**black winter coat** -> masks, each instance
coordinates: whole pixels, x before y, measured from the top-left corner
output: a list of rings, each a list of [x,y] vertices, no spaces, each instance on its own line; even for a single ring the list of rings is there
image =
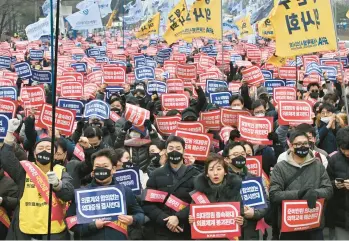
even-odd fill
[[[330,158],[328,163],[327,170],[329,177],[333,186],[334,194],[333,198],[329,201],[327,210],[326,211],[326,223],[330,224],[331,226],[344,228],[349,232],[349,191],[344,188],[338,190],[335,185],[335,178],[342,178],[345,180],[349,179],[349,159],[344,156],[339,150],[337,153]]]
[[[18,203],[18,188],[14,181],[10,178],[4,175],[4,170],[0,169],[0,196],[3,199],[1,205],[0,203],[0,207],[3,207],[7,213],[8,216],[11,217],[12,213],[15,209]],[[0,240],[5,240],[7,233],[7,228],[1,221],[0,223]]]
[[[115,149],[119,148],[123,148],[127,149],[130,154],[131,159],[133,164],[138,167],[145,173],[147,172],[147,167],[148,167],[150,163],[148,151],[149,147],[149,143],[148,145],[143,145],[139,147],[128,147],[124,145],[126,138],[126,134],[128,134],[124,131],[122,130],[118,133],[114,146]],[[158,134],[155,130],[150,134],[150,138],[152,142],[154,141],[158,141],[159,139]]]
[[[150,235],[144,238],[149,239],[178,240],[187,240],[191,239],[190,225],[188,221],[189,213],[189,206],[178,212],[176,212],[165,205],[165,204],[169,194],[163,203],[155,203],[144,201],[143,208],[145,215],[149,217],[150,221],[147,225],[146,230]],[[190,166],[187,166],[183,176],[178,180],[177,184],[174,184],[171,167],[169,163],[167,163],[162,167],[156,169],[152,174],[147,183],[147,189],[153,189],[170,193],[181,200],[187,203],[191,203],[191,197],[189,193],[194,190],[194,179],[199,173],[196,169]],[[173,215],[178,216],[179,222],[179,226],[183,228],[183,233],[172,233],[166,226],[166,221],[162,220]],[[173,190],[174,185],[178,186]]]

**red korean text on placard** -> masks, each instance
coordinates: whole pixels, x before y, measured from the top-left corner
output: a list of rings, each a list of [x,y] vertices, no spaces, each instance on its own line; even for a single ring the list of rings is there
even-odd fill
[[[180,130],[195,133],[204,133],[204,127],[202,123],[198,121],[194,121],[196,122],[179,122],[178,125],[177,129]]]
[[[324,204],[324,199],[318,199],[316,203],[316,208],[312,209],[308,209],[308,205],[306,200],[296,200],[292,201],[284,200],[282,203],[282,219],[281,232],[295,232],[307,230],[317,228],[321,225],[321,217],[323,212]]]
[[[246,158],[246,167],[247,167],[249,172],[258,177],[261,177],[262,175],[262,156],[251,156]]]
[[[265,117],[261,118],[255,117],[248,117],[239,115],[238,129],[240,130],[241,139],[249,141],[254,144],[269,145],[273,144],[271,143],[273,142],[268,139],[268,135],[273,129],[273,118],[271,117]]]
[[[12,113],[12,117],[13,119],[16,113],[17,107],[17,102],[13,100],[1,99],[0,100],[0,113]]]
[[[165,116],[163,117],[156,117],[156,126],[160,133],[168,136],[172,134],[177,130],[178,124],[181,120],[181,117],[179,116]]]
[[[61,97],[73,99],[80,99],[83,95],[84,92],[82,83],[77,82],[65,82],[61,84],[61,94],[60,92]]]
[[[197,72],[196,65],[183,64],[179,64],[177,65],[176,74],[177,78],[179,78],[185,80],[189,80],[196,79]]]
[[[29,101],[32,106],[40,106],[45,103],[46,103],[46,97],[43,85],[38,85],[40,86],[23,87],[21,90],[21,95],[22,101]]]
[[[256,86],[262,83],[264,83],[264,77],[260,69],[256,66],[252,66],[247,68],[242,71],[243,79],[247,82],[249,86]]]
[[[149,110],[133,105],[129,104],[126,104],[125,117],[126,120],[128,120],[133,123],[134,126],[138,126],[140,127],[144,125],[145,120],[150,118],[150,114]]]
[[[124,84],[126,79],[126,67],[114,66],[105,66],[103,67],[104,79],[104,83],[109,84],[115,86],[117,86],[121,84]]]
[[[169,79],[166,81],[167,87],[168,94],[169,93],[183,93],[184,91],[184,82],[180,79]]]
[[[235,237],[239,237],[241,234],[240,226],[234,221],[236,217],[240,216],[240,203],[236,202],[219,202],[221,203],[207,204],[190,204],[190,214],[194,217],[195,221],[191,226],[191,231],[192,239],[222,239],[227,238],[232,240]]]
[[[200,112],[200,120],[206,129],[213,130],[220,130],[221,126],[221,110],[213,110],[215,111],[204,112]]]
[[[209,136],[205,134],[194,133],[178,130],[175,133],[176,136],[178,136],[182,137],[185,141],[185,151],[184,156],[187,157],[192,156],[196,158],[198,160],[205,160],[208,156],[211,144],[211,140]]]
[[[221,111],[221,124],[224,126],[237,126],[238,124],[238,116],[242,115],[247,116],[252,116],[250,112],[249,111],[241,110],[235,110],[226,108],[222,108]]]
[[[162,94],[161,97],[161,101],[163,110],[170,110],[174,109],[182,111],[183,110],[188,107],[189,103],[189,101],[188,97],[184,94]]]
[[[297,71],[296,67],[280,67],[279,70],[279,78],[281,79],[292,80],[296,80],[297,78]]]
[[[276,87],[274,88],[273,89],[273,99],[276,104],[280,103],[278,102],[281,101],[285,100],[289,101],[293,101],[296,100],[296,89],[293,87]]]
[[[290,125],[295,126],[304,123],[312,124],[313,122],[312,117],[311,119],[312,112],[312,108],[310,104],[306,101],[303,101],[300,100],[296,101],[280,101],[278,105],[279,105],[278,111],[279,117],[279,124],[282,125]]]

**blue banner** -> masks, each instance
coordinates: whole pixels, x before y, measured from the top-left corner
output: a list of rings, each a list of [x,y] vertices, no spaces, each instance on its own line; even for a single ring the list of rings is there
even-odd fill
[[[111,60],[110,59],[109,64],[114,64],[118,66],[125,66],[126,68],[127,64],[125,61],[119,60]]]
[[[332,66],[320,66],[320,68],[322,72],[326,72],[329,79],[330,80],[334,82],[337,82],[337,76],[338,72],[336,67]]]
[[[264,83],[264,88],[265,86],[269,95],[273,95],[273,88],[278,87],[283,87],[285,86],[285,82],[283,80],[273,79],[271,80],[266,80]]]
[[[6,56],[0,56],[0,69],[3,68],[10,68],[11,64],[11,58]]]
[[[224,88],[228,89],[228,85],[226,81],[213,79],[207,79],[206,82],[206,92],[207,94],[217,92],[217,89],[220,88]]]
[[[147,91],[148,95],[152,95],[152,93],[156,90],[159,96],[164,93],[167,93],[167,86],[165,82],[159,81],[149,81],[147,85]]]
[[[157,40],[150,40],[149,42],[149,46],[153,45],[157,45]]]
[[[319,64],[315,62],[313,62],[309,63],[306,67],[306,71],[305,74],[309,74],[308,75],[312,73],[315,73],[321,76],[322,76],[322,74]]]
[[[88,49],[87,52],[88,57],[97,57],[101,56],[100,50],[99,49],[91,48],[93,49]]]
[[[232,95],[230,92],[217,92],[215,93],[210,93],[210,103],[215,104],[216,104],[221,107],[226,107],[230,106],[229,101]]]
[[[96,63],[109,63],[109,58],[107,57],[95,57]]]
[[[165,48],[167,49],[163,49],[159,50],[158,54],[161,55],[171,55],[172,51],[173,51],[172,48]]]
[[[97,71],[102,70],[101,67],[93,67],[91,68],[92,72],[93,72]]]
[[[212,51],[212,46],[203,46],[205,47],[201,47],[200,51],[206,53],[208,53]]]
[[[124,187],[118,184],[111,186],[101,187],[85,189],[84,188],[75,190],[75,199],[76,205],[77,223],[80,224],[89,223],[93,222],[97,219],[102,219],[105,221],[113,221],[117,220],[117,216],[127,214],[127,209],[125,199]]]
[[[296,81],[292,80],[288,80],[290,81],[286,81],[286,87],[296,87]]]
[[[319,61],[320,61],[320,65],[325,65],[326,62],[331,61],[338,61],[338,60],[330,58],[320,58]]]
[[[243,56],[234,54],[232,55],[231,56],[231,62],[242,61],[242,57]]]
[[[269,80],[273,79],[273,71],[269,70],[261,70],[265,80]]]
[[[16,56],[12,56],[11,59],[11,63],[14,64],[18,61],[17,60]]]
[[[182,45],[184,46],[179,46],[179,50],[178,48],[179,53],[183,53],[187,55],[191,53],[191,47],[189,46]]]
[[[256,177],[254,178],[250,178],[246,180],[242,181],[242,186],[240,191],[242,199],[243,205],[245,206],[252,207],[255,209],[259,209],[266,208],[267,206],[264,187],[262,184],[262,178],[260,177]]]
[[[77,71],[75,72],[79,72],[86,73],[87,71],[87,64],[84,62],[80,62],[78,63],[72,63],[71,66],[73,68]]]
[[[145,67],[140,67],[135,69],[135,77],[137,81],[150,80],[154,80],[155,78],[155,72],[154,68],[149,67],[147,66],[143,66]]]
[[[123,87],[117,86],[108,86],[106,89],[106,101],[109,102],[110,97],[113,93],[117,93],[123,91]]]
[[[341,62],[343,63],[343,67],[348,67],[349,62],[347,57],[341,57]]]
[[[83,54],[73,54],[72,57],[73,60],[80,61],[84,58],[85,55]]]
[[[76,117],[81,118],[83,114],[84,104],[85,103],[79,100],[75,100],[59,98],[58,101],[57,106],[59,107],[71,109],[76,111]]]
[[[32,71],[30,65],[26,62],[21,62],[16,64],[15,65],[15,70],[18,76],[19,77],[23,79],[31,78],[32,76]]]
[[[85,107],[84,113],[84,117],[88,118],[93,117],[97,117],[103,119],[109,119],[110,113],[110,106],[106,102],[99,100],[92,100],[92,101],[86,104]]]
[[[30,50],[30,59],[32,60],[39,61],[43,60],[44,55],[44,51],[42,50]]]
[[[130,188],[133,192],[136,195],[140,195],[141,193],[142,188],[140,180],[140,172],[138,167],[134,167],[127,169],[123,169],[116,171],[113,175],[116,181],[116,183],[123,185]]]
[[[147,60],[146,62],[146,66],[151,67],[155,69],[157,66],[157,62],[153,60]]]
[[[17,88],[13,87],[0,87],[0,98],[11,98],[13,100],[17,100]]]
[[[3,141],[6,136],[7,133],[9,120],[12,118],[12,113],[1,113],[0,116],[0,141]]]
[[[140,55],[138,56],[134,56],[135,68],[137,68],[141,67],[146,66],[146,59],[144,55]]]
[[[40,82],[42,84],[46,83],[51,84],[52,74],[50,71],[40,70],[38,70],[32,69],[32,80],[35,81]]]

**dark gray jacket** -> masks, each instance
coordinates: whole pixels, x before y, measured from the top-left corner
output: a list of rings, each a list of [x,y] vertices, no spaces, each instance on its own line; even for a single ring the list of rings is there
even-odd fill
[[[299,200],[298,193],[302,188],[306,187],[310,187],[314,189],[317,193],[319,198],[324,198],[328,200],[332,197],[333,193],[333,188],[328,175],[324,166],[314,157],[312,152],[309,153],[305,161],[302,166],[298,164],[293,160],[291,151],[288,151],[286,160],[279,162],[275,165],[271,176],[270,193],[270,201],[276,205],[280,205],[283,200]],[[299,168],[306,168],[300,176],[298,177],[285,189],[285,184],[291,177],[295,175]],[[279,209],[279,226],[281,219],[281,209]],[[324,224],[324,219],[322,217],[321,224],[322,222],[321,228]]]

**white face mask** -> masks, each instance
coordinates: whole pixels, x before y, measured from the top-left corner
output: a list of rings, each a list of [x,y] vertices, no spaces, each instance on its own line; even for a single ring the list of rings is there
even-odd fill
[[[332,117],[321,117],[321,121],[327,124],[328,124],[331,118]]]
[[[141,134],[137,132],[133,131],[131,132],[130,132],[129,136],[130,134],[130,138],[140,138],[141,136]]]
[[[256,116],[254,117],[265,117],[265,114],[263,113],[259,113],[254,115]]]

